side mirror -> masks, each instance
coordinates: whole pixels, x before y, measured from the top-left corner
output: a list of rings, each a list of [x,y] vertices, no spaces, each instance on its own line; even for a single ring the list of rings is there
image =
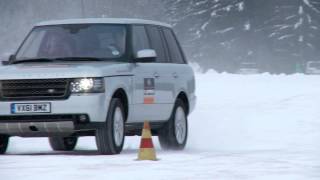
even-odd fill
[[[140,62],[144,63],[151,62],[155,62],[157,57],[156,51],[152,49],[145,49],[143,50],[139,50],[135,55],[135,62]]]
[[[9,56],[9,62],[11,62],[15,60],[16,56],[16,55],[13,54]]]

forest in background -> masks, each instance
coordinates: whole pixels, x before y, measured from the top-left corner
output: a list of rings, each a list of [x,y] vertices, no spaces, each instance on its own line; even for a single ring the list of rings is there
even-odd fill
[[[314,0],[27,0],[0,0],[0,48],[0,54],[14,52],[17,47],[34,24],[40,21],[56,19],[102,17],[116,17],[139,18],[162,21],[172,24],[183,46],[189,61],[198,63],[203,70],[214,69],[220,72],[235,72],[241,64],[246,62],[255,63],[261,71],[275,73],[288,73],[302,72],[307,61],[320,61],[320,33],[320,0]]]

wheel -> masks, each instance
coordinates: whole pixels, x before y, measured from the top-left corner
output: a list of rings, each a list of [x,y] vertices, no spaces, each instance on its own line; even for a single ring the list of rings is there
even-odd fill
[[[185,148],[187,140],[188,134],[188,124],[186,111],[186,107],[183,101],[179,99],[177,99],[177,100],[174,107],[173,112],[169,120],[159,132],[159,136],[158,134],[160,144],[163,149],[177,150],[181,150]]]
[[[5,135],[0,135],[0,154],[5,154],[6,151],[9,143],[9,136]]]
[[[49,142],[52,149],[56,151],[70,151],[74,150],[75,147],[77,143],[78,137],[71,136],[69,137],[49,137]]]
[[[108,155],[119,154],[122,150],[124,142],[125,134],[125,118],[124,107],[121,101],[117,98],[113,98],[110,103],[110,106],[108,112],[106,123],[104,123],[102,127],[99,127],[96,131],[96,143],[100,154],[104,154]]]

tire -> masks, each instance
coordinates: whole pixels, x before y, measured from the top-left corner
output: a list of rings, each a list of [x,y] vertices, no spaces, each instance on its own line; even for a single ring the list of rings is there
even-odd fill
[[[9,143],[9,136],[5,135],[0,135],[0,154],[5,154]]]
[[[125,118],[124,107],[120,99],[116,98],[113,98],[110,103],[109,109],[108,111],[106,123],[104,123],[102,127],[99,127],[96,131],[96,142],[99,153],[105,155],[111,155],[118,154],[122,151],[124,143],[125,135]]]
[[[55,151],[70,151],[74,150],[77,143],[78,137],[71,136],[69,137],[49,137],[49,141],[51,148]]]
[[[186,106],[182,100],[178,99],[177,99],[171,116],[169,120],[159,132],[159,136],[158,134],[160,144],[163,149],[174,150],[183,150],[185,147],[187,142],[188,134],[188,123],[186,111]]]

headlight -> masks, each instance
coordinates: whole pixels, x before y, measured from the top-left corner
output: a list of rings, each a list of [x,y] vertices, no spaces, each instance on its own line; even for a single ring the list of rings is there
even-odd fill
[[[82,78],[80,79],[74,79],[70,84],[70,91],[73,93],[99,93],[104,92],[104,79],[102,78]]]

